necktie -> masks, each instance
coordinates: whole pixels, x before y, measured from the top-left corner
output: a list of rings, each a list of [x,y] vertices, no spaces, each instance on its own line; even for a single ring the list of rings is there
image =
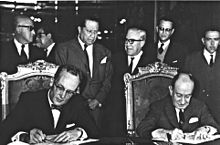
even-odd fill
[[[21,59],[21,63],[26,63],[27,61],[27,56],[24,50],[25,45],[23,43],[21,47],[22,48],[21,51],[21,57],[20,55]]]
[[[55,109],[61,111],[62,110],[62,106],[58,106],[54,104],[51,104],[51,109]]]
[[[164,43],[161,43],[159,50],[158,48],[158,52],[160,55],[163,51],[163,49]]]
[[[209,66],[212,67],[214,63],[213,60],[213,55],[211,53],[210,58],[211,56]]]
[[[179,114],[179,128],[182,129],[184,121],[185,121],[184,114],[182,109],[180,109]]]
[[[89,71],[90,73],[89,64],[89,59],[88,54],[86,48],[87,50],[88,45],[86,44],[84,44],[84,53],[86,57],[87,64],[87,68]]]
[[[132,74],[132,70],[134,57],[131,57],[130,66],[129,64],[129,69],[128,69],[130,74]]]

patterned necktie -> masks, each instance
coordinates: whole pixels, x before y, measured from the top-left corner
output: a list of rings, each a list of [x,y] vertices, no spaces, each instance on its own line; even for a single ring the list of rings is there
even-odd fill
[[[131,57],[131,59],[128,71],[129,71],[130,74],[132,74],[132,70],[134,57]]]
[[[179,128],[182,129],[184,121],[185,121],[184,114],[182,109],[180,109],[179,112]]]
[[[209,66],[212,67],[214,63],[213,60],[213,55],[211,53],[210,58],[211,56]]]
[[[161,54],[162,54],[163,50],[164,43],[161,43],[159,50],[158,48],[158,53]]]
[[[27,61],[27,56],[24,50],[25,45],[23,43],[21,47],[22,48],[21,51],[21,57],[20,55],[21,59],[21,63],[26,63]]]
[[[61,111],[62,110],[62,106],[54,105],[56,104],[51,104],[51,109],[55,109]]]
[[[84,53],[86,57],[87,64],[87,68],[90,73],[89,64],[89,59],[87,49],[88,45],[86,44],[84,44]]]

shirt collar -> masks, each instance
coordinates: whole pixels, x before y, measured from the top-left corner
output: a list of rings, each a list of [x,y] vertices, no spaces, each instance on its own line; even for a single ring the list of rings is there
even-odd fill
[[[143,53],[142,49],[137,55],[133,56],[128,56],[129,61],[131,58],[132,58],[136,59],[141,57],[141,56]]]
[[[203,56],[204,55],[206,59],[210,60],[210,59],[211,55],[210,57],[211,53],[209,52],[204,48],[203,52]],[[212,52],[213,58],[214,62],[215,60],[216,54],[216,50],[213,54]]]
[[[52,43],[51,45],[47,47],[47,57],[49,55],[51,51],[55,44],[56,43]]]
[[[164,44],[163,49],[167,47],[170,43],[170,39],[162,43]],[[162,42],[160,41],[159,41],[158,45],[158,49],[160,47]]]
[[[83,50],[84,50],[84,44],[86,43],[82,42],[82,41],[79,36],[78,34],[78,40]],[[87,47],[92,47],[94,45],[92,44]],[[87,48],[87,50],[88,50],[88,49]]]

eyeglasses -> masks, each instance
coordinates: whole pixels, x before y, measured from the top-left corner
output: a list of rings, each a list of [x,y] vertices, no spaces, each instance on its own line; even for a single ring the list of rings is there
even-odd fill
[[[44,34],[45,35],[47,34],[44,33],[37,33],[37,37],[36,35],[37,38],[42,38]]]
[[[169,32],[173,29],[171,28],[165,28],[159,27],[160,32],[161,31]]]
[[[57,90],[63,93],[64,92],[66,92],[66,95],[71,96],[78,94],[76,91],[69,90],[64,88],[65,87],[60,84],[54,83],[55,86]]]
[[[144,41],[141,39],[127,39],[126,37],[125,41],[126,43],[129,42],[127,43],[132,44],[136,41]]]
[[[34,29],[34,26],[21,25],[18,25],[18,27],[30,28],[28,29],[31,31],[35,30]]]

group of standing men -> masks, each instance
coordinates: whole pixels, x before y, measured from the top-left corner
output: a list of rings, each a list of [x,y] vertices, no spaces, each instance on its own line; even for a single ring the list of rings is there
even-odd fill
[[[96,43],[99,29],[99,20],[94,17],[85,17],[77,28],[78,32],[77,37],[70,41],[59,44],[55,44],[52,38],[51,33],[47,32],[43,28],[38,30],[36,39],[37,43],[34,47],[32,44],[35,33],[33,21],[29,18],[24,16],[17,16],[15,20],[14,38],[11,42],[1,43],[0,64],[0,71],[5,71],[9,73],[15,73],[18,64],[30,62],[39,59],[45,59],[60,65],[73,65],[82,71],[85,76],[86,80],[83,88],[80,92],[87,104],[89,112],[93,117],[99,130],[101,130],[103,108],[109,107],[108,115],[106,121],[110,123],[110,134],[113,136],[121,136],[126,134],[125,119],[125,105],[124,90],[123,75],[127,72],[131,74],[137,74],[137,68],[158,61],[163,62],[171,66],[177,67],[181,69],[186,70],[194,76],[198,82],[198,86],[195,90],[195,97],[207,103],[215,119],[220,124],[219,106],[220,100],[218,97],[218,90],[220,75],[218,75],[219,64],[218,59],[218,48],[220,41],[220,31],[217,29],[207,29],[204,33],[202,40],[204,47],[203,51],[196,52],[189,55],[189,48],[182,44],[173,41],[172,37],[175,31],[174,21],[164,18],[160,20],[156,28],[158,36],[158,41],[153,44],[146,44],[147,38],[147,33],[145,29],[137,26],[129,27],[125,39],[123,52],[119,52],[112,55],[110,51],[102,45]],[[36,48],[37,46],[43,49]]]

